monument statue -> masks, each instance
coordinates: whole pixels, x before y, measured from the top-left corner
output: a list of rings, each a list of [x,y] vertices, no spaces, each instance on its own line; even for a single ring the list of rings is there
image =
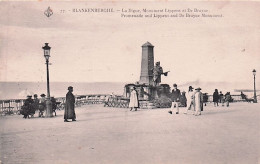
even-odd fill
[[[161,82],[161,75],[164,74],[162,75],[167,76],[169,71],[165,72],[163,72],[163,68],[160,66],[160,62],[156,62],[156,64],[153,69],[153,84],[154,86],[158,86]]]
[[[170,95],[171,96],[170,90],[170,86],[167,84],[161,84],[161,75],[167,76],[169,71],[165,72],[163,72],[163,68],[160,66],[160,62],[154,63],[154,46],[149,42],[145,42],[142,46],[141,67],[140,78],[139,82],[126,84],[124,88],[124,96],[122,99],[112,100],[118,102],[114,103],[115,104],[119,104],[119,106],[129,106],[125,104],[129,104],[129,99],[132,95],[130,93],[131,89],[135,88],[138,95],[138,98],[140,102],[140,108],[146,108],[151,109],[155,107],[170,107],[171,103]],[[122,102],[126,103],[122,105]],[[113,102],[111,104],[113,107]]]
[[[161,82],[161,74],[163,74],[163,69],[160,65],[160,62],[156,62],[156,64],[153,69],[153,84],[154,86],[158,86]]]

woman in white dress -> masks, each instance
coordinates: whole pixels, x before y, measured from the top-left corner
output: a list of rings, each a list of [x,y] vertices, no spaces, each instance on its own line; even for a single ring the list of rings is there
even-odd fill
[[[196,88],[195,91],[196,89],[194,96],[194,100],[195,112],[195,116],[201,115],[201,108],[203,104],[203,96],[201,92],[200,93],[201,88]]]
[[[136,112],[138,107],[139,109],[139,106],[138,95],[135,87],[133,87],[133,88],[130,95],[130,100],[129,107],[131,112],[133,108],[134,108]]]
[[[194,94],[193,89],[195,89],[191,86],[189,86],[189,89],[187,95],[187,105],[186,112],[183,114],[187,114],[188,112],[188,110],[190,110],[194,111],[194,101],[193,103]]]

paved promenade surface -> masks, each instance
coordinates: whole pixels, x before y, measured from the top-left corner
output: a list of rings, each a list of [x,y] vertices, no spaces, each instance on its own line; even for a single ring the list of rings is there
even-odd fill
[[[63,122],[63,111],[59,111],[57,117],[51,118],[41,118],[23,119],[21,115],[9,116],[0,117],[0,137],[1,142],[0,151],[0,163],[11,163],[9,164],[21,163],[68,164],[86,163],[91,164],[101,163],[124,164],[183,164],[181,163],[194,164],[199,163],[208,164],[223,163],[228,164],[232,163],[237,164],[253,164],[260,163],[260,104],[238,103],[233,103],[229,108],[225,107],[214,107],[210,103],[205,109],[201,116],[185,115],[182,107],[180,115],[171,115],[167,113],[168,109],[141,110],[136,112],[130,112],[129,109],[111,108],[105,108],[100,105],[88,105],[80,108],[76,108],[77,122]]]

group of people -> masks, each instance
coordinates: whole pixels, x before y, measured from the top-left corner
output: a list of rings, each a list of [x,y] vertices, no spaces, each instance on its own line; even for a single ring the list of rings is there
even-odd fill
[[[197,116],[201,115],[201,111],[203,111],[203,106],[204,98],[200,87],[196,88],[194,92],[192,86],[189,86],[187,94],[185,95],[186,103],[186,111],[183,113],[187,115],[189,111],[193,111],[191,112],[196,116]],[[21,112],[24,116],[24,118],[29,118],[29,115],[33,116],[38,109],[39,112],[39,117],[44,117],[44,112],[46,109],[46,101],[45,94],[41,94],[41,98],[39,100],[37,94],[35,94],[33,100],[31,95],[28,95],[22,108]],[[69,122],[68,119],[72,119],[72,121],[76,121],[75,106],[75,97],[72,92],[73,92],[73,87],[69,85],[68,89],[68,93],[66,95],[66,101],[64,115],[64,122]],[[180,91],[177,87],[177,84],[173,84],[173,89],[171,93],[171,101],[172,99],[171,109],[168,113],[173,114],[174,112],[174,108],[176,108],[176,110],[175,114],[179,114],[179,108],[180,102],[182,98],[182,95]],[[226,102],[226,106],[229,106],[229,103],[232,99],[229,91],[224,96],[221,91],[219,94],[217,89],[215,89],[215,91],[213,95],[213,98],[214,106],[218,106],[218,103],[221,102],[223,107],[225,102]],[[130,111],[136,111],[139,106],[138,94],[135,87],[134,86],[131,92],[129,105]],[[56,115],[56,105],[57,105],[56,101],[54,97],[51,97],[52,106],[53,112],[55,112],[55,117]]]
[[[218,103],[221,103],[223,107],[225,103],[228,108],[229,106],[229,104],[232,100],[232,96],[231,98],[230,92],[228,92],[224,95],[221,90],[219,93],[217,88],[216,90],[215,88],[215,92],[213,94],[213,100],[215,108],[217,105],[218,107]]]
[[[203,95],[200,87],[196,88],[194,93],[193,90],[194,88],[191,86],[189,86],[188,92],[186,97],[187,101],[186,106],[186,110],[185,114],[187,114],[190,109],[196,117],[197,116],[201,115],[201,111],[203,111]],[[171,114],[173,114],[174,108],[176,108],[176,110],[175,114],[179,114],[179,107],[181,95],[180,91],[177,87],[177,84],[173,84],[173,88],[171,96],[172,97],[172,101],[171,110],[168,112]]]
[[[29,118],[29,116],[34,117],[34,115],[36,112],[37,111],[39,112],[38,116],[40,117],[44,117],[44,113],[46,110],[46,100],[47,102],[46,95],[44,94],[40,94],[41,98],[39,100],[37,94],[34,94],[34,99],[32,99],[32,95],[28,95],[26,100],[25,100],[24,104],[21,109],[20,114],[24,115],[23,116],[23,118]],[[73,92],[73,87],[69,85],[68,90],[69,90],[67,94],[66,95],[66,101],[64,115],[64,122],[69,122],[68,119],[72,119],[72,121],[76,121],[75,106],[75,97],[72,92]],[[52,108],[52,112],[54,112],[56,117],[56,115],[57,103],[55,98],[51,96],[50,101],[51,99]]]
[[[32,99],[32,95],[28,95],[26,100],[25,101],[23,106],[22,107],[20,112],[23,116],[23,118],[29,118],[29,116],[33,117],[36,111],[38,111],[38,117],[44,117],[44,112],[46,109],[46,95],[44,94],[39,95],[42,97],[39,100],[37,94],[34,94],[34,99]],[[56,111],[55,111],[57,107],[56,101],[54,97],[51,97],[52,107],[52,109],[56,117]]]
[[[187,114],[189,110],[191,110],[193,111],[195,116],[197,116],[201,115],[201,111],[203,111],[203,95],[201,91],[201,88],[196,88],[194,93],[193,90],[194,88],[191,86],[189,86],[189,90],[188,91],[187,96],[185,96],[186,101],[186,105],[187,111],[184,113]],[[171,109],[168,113],[173,114],[174,108],[176,108],[176,114],[179,114],[179,108],[181,101],[183,95],[182,95],[180,91],[177,87],[177,84],[173,84],[173,89],[171,93],[171,101],[172,99]],[[131,112],[134,108],[134,111],[137,111],[137,108],[139,108],[138,94],[135,87],[133,87],[133,88],[130,95],[130,99],[129,106]]]

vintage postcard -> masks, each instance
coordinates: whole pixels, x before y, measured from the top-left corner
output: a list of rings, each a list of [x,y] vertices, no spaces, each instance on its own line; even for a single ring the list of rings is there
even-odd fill
[[[69,164],[81,163],[98,164],[178,164],[241,164],[245,163],[256,164],[260,162],[259,118],[260,112],[260,77],[260,2],[255,1],[89,1],[0,1],[0,115],[0,164],[28,163]]]

